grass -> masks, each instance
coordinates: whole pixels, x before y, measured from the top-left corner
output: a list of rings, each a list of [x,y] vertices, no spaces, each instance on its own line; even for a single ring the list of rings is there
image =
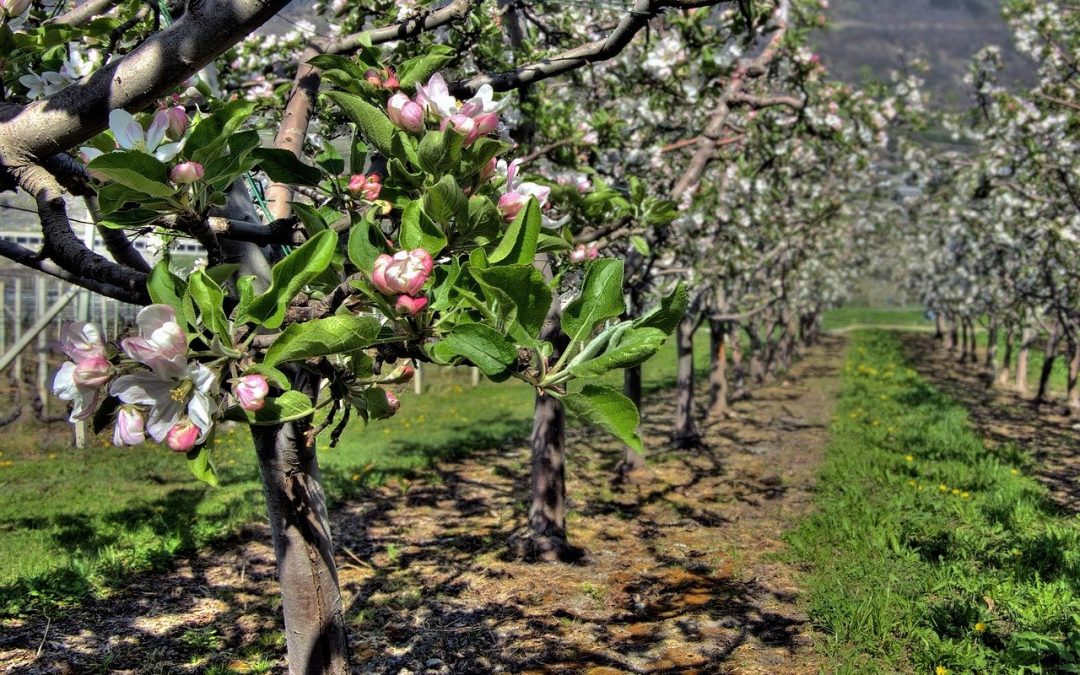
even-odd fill
[[[822,634],[819,646],[834,672],[1015,673],[1080,672],[1080,529],[1075,518],[1056,513],[1038,482],[1025,475],[1032,461],[1024,449],[1008,445],[989,451],[972,432],[964,409],[922,379],[903,362],[897,338],[882,332],[857,332],[844,373],[844,389],[833,424],[814,512],[790,534],[791,556],[809,569],[805,579],[810,616]]]
[[[926,318],[924,307],[917,305],[904,305],[906,306],[883,307],[846,306],[827,311],[822,318],[822,328],[827,331],[848,328],[855,326],[907,326],[927,328],[933,328],[934,322]]]
[[[183,459],[160,446],[114,449],[106,436],[95,439],[90,448],[72,449],[67,425],[55,425],[52,431],[6,429],[0,468],[0,616],[39,610],[59,611],[88,594],[105,595],[123,584],[127,574],[165,566],[174,556],[224,540],[245,525],[265,518],[259,474],[250,440],[243,428],[221,429],[214,440],[214,458],[222,485],[213,489],[193,479]],[[320,462],[328,498],[332,504],[388,480],[405,479],[441,460],[462,455],[476,448],[497,446],[525,438],[531,429],[533,391],[519,382],[471,386],[467,370],[429,368],[425,394],[416,397],[408,384],[398,392],[403,406],[395,417],[363,428],[354,422],[335,449],[320,448]],[[670,342],[643,368],[646,391],[672,385],[675,371],[675,350]],[[703,330],[695,356],[699,370],[708,367],[707,336]],[[622,374],[613,372],[604,380],[619,387]]]

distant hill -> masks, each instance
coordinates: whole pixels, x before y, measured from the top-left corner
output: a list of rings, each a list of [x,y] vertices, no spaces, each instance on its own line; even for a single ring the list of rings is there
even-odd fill
[[[927,76],[927,85],[935,105],[947,107],[965,107],[972,103],[970,92],[962,82],[971,58],[983,45],[995,44],[1001,48],[1006,68],[1002,76],[1003,82],[1015,84],[1034,82],[1034,65],[1014,50],[1008,28],[1000,16],[998,0],[831,0],[828,13],[832,27],[813,36],[812,41],[830,72],[843,80],[857,84],[869,77],[883,81],[906,58],[919,57],[929,62],[932,70]]]

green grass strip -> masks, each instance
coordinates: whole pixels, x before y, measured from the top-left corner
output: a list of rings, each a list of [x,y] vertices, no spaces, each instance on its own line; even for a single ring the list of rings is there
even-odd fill
[[[819,485],[815,509],[789,537],[792,559],[806,566],[807,609],[821,636],[817,648],[830,660],[828,672],[1013,673],[1080,672],[1080,527],[1076,517],[1058,513],[1040,484],[1026,475],[1033,465],[1027,451],[1012,444],[989,450],[972,431],[965,409],[920,377],[905,363],[897,337],[883,332],[855,333],[843,375],[844,384]]]

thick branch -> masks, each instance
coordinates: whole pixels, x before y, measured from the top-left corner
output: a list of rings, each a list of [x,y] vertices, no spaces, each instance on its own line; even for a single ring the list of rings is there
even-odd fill
[[[62,268],[50,259],[40,257],[37,253],[11,242],[4,240],[0,240],[0,255],[25,267],[36,270],[102,295],[133,304],[146,304],[142,294],[127,289],[75,275]]]
[[[88,139],[105,127],[111,110],[118,108],[141,109],[169,91],[261,25],[287,4],[288,0],[207,0],[189,3],[186,13],[170,27],[152,36],[128,54],[111,62],[94,73],[45,100],[33,102],[12,113],[9,108],[0,124],[0,164],[12,168],[64,151]]]
[[[47,25],[80,26],[90,21],[96,17],[108,13],[117,4],[116,0],[89,0],[65,13],[45,22]]]

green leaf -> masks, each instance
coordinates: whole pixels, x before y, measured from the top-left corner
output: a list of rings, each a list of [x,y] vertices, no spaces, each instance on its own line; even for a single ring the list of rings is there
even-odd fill
[[[619,343],[608,348],[606,352],[597,357],[571,367],[569,371],[574,377],[581,378],[598,377],[613,369],[626,368],[641,364],[656,353],[667,337],[665,333],[655,328],[632,328],[624,333]]]
[[[448,242],[447,237],[439,227],[423,210],[419,200],[413,200],[404,209],[401,220],[400,240],[403,249],[423,248],[434,257],[445,247]]]
[[[569,411],[579,418],[589,423],[604,429],[639,453],[643,452],[643,444],[637,430],[640,420],[638,411],[631,400],[611,387],[590,384],[584,386],[581,392],[568,394],[562,397],[562,402]]]
[[[178,190],[168,182],[169,169],[166,165],[147,153],[132,150],[130,151],[116,151],[101,155],[90,162],[88,168],[115,182],[143,194],[161,198],[170,197]]]
[[[382,235],[375,233],[374,224],[365,217],[359,219],[351,226],[347,247],[349,258],[357,268],[363,272],[368,273],[372,272],[374,260],[383,252],[379,240]]]
[[[236,421],[243,421],[253,425],[271,425],[303,419],[314,413],[314,408],[308,396],[298,391],[290,390],[277,397],[266,397],[264,406],[260,410],[252,412],[244,410],[238,406],[233,406],[226,411],[225,418]]]
[[[587,339],[597,325],[606,320],[621,315],[625,309],[622,286],[623,278],[623,261],[612,259],[598,259],[589,264],[580,294],[563,310],[561,321],[563,330],[572,340],[581,341]]]
[[[212,486],[217,487],[219,483],[215,467],[211,460],[212,451],[209,442],[204,444],[191,450],[186,455],[188,465],[194,476],[198,479]]]
[[[489,260],[493,265],[505,260],[509,264],[530,264],[534,261],[541,225],[541,221],[539,204],[535,198],[528,200],[526,207],[521,210],[507,229],[498,245],[490,255]]]
[[[245,317],[237,317],[240,321],[251,320],[267,328],[277,328],[283,321],[287,305],[300,290],[321,273],[331,264],[337,244],[337,234],[332,230],[325,230],[315,235],[301,246],[273,266],[271,276],[273,281],[267,291],[253,299],[246,309]]]
[[[309,237],[323,230],[327,229],[328,225],[319,210],[312,206],[301,202],[289,202],[290,206],[301,222],[304,226],[305,232]]]
[[[454,177],[450,175],[446,175],[425,193],[423,199],[423,207],[425,212],[437,223],[446,228],[455,217],[462,223],[467,222],[469,207],[468,200],[458,185]]]
[[[204,326],[220,339],[224,344],[231,344],[229,324],[224,312],[224,293],[220,286],[204,272],[196,269],[189,278],[187,290],[189,295],[199,310]]]
[[[661,300],[660,304],[650,310],[634,321],[634,328],[644,328],[649,327],[658,329],[668,335],[672,333],[684,317],[689,303],[688,291],[684,283],[680,281],[672,292]]]
[[[222,149],[234,135],[239,127],[250,117],[255,108],[255,103],[242,100],[227,102],[211,115],[198,121],[184,145],[183,155],[195,161],[205,164],[212,158],[218,155]]]
[[[469,200],[468,230],[464,231],[459,222],[459,232],[464,237],[478,241],[484,245],[497,237],[503,224],[502,218],[492,200],[486,196],[474,195]]]
[[[317,187],[324,176],[319,168],[304,163],[289,150],[274,148],[256,148],[251,153],[258,161],[258,166],[272,181],[285,184]]]
[[[511,369],[517,362],[518,354],[515,344],[506,336],[485,325],[477,323],[458,324],[439,344],[439,354],[443,356],[450,354],[461,356],[468,360],[493,381],[497,382],[507,379],[511,374]]]
[[[335,354],[345,354],[369,347],[374,343],[379,333],[380,325],[378,320],[369,316],[338,315],[289,325],[267,350],[263,361],[264,365],[276,366],[281,363]]]
[[[206,268],[205,273],[215,282],[219,285],[225,284],[241,267],[239,263],[224,263]]]
[[[630,238],[631,243],[637,252],[643,256],[649,256],[651,250],[647,241],[639,235],[632,235]]]
[[[156,304],[164,304],[172,307],[176,310],[178,322],[182,325],[193,325],[190,319],[183,310],[183,299],[187,292],[187,284],[169,270],[168,261],[163,259],[154,266],[147,280],[147,289],[152,301]]]
[[[418,165],[425,171],[437,177],[456,167],[461,159],[461,151],[464,139],[462,135],[449,128],[445,131],[428,131],[421,140],[417,152]]]
[[[432,45],[427,52],[419,56],[404,61],[397,70],[397,74],[401,88],[412,92],[416,85],[424,82],[433,74],[440,70],[454,58],[454,49],[444,45]]]
[[[533,341],[539,334],[552,303],[552,292],[539,270],[531,265],[509,265],[500,267],[470,268],[470,272],[480,285],[488,299],[497,304],[501,316],[512,324],[507,329],[511,334],[525,342]]]
[[[349,119],[357,124],[365,140],[386,157],[391,157],[391,144],[397,128],[382,111],[358,96],[338,91],[331,91],[323,94],[339,106]]]

